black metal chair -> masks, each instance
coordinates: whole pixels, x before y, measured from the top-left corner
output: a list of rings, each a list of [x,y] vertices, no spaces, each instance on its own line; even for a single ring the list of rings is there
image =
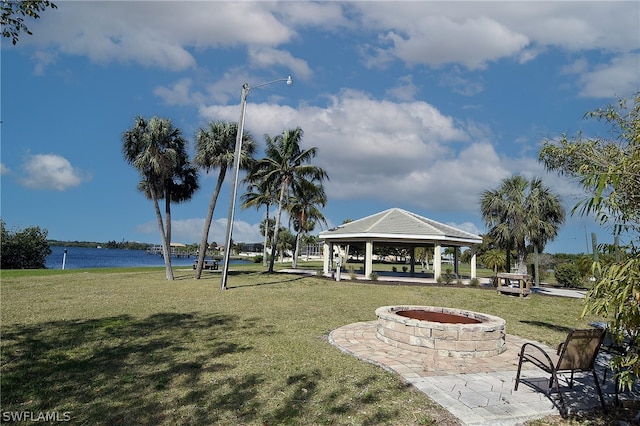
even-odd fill
[[[520,380],[521,369],[524,362],[530,362],[551,375],[549,383],[549,391],[555,385],[563,412],[566,409],[558,381],[558,373],[570,373],[569,388],[573,387],[574,371],[586,372],[591,370],[603,409],[606,413],[606,407],[595,369],[595,360],[606,332],[601,329],[589,329],[587,330],[574,330],[570,331],[565,341],[560,344],[556,354],[549,354],[539,346],[532,343],[525,343],[521,348],[514,390],[517,391]]]

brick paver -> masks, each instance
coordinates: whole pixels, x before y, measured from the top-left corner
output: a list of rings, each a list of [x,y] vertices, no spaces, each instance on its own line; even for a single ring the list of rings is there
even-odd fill
[[[500,355],[484,358],[462,359],[434,356],[396,348],[383,342],[376,337],[377,321],[350,324],[335,330],[329,336],[330,342],[344,352],[398,374],[458,418],[463,425],[517,425],[527,420],[559,413],[557,396],[553,393],[547,394],[548,376],[528,363],[523,366],[522,381],[517,392],[513,390],[518,361],[518,355],[521,345],[529,341],[513,335],[506,335],[507,350]],[[563,393],[569,410],[579,410],[593,408],[600,405],[591,375],[585,376],[577,375],[573,390]],[[613,388],[609,382],[602,384],[606,401],[612,401]],[[551,348],[535,342],[552,353]]]

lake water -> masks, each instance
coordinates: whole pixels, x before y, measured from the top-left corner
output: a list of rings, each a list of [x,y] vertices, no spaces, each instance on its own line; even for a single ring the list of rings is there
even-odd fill
[[[64,255],[64,250],[67,250],[65,269],[103,268],[112,267],[147,267],[164,266],[164,262],[162,256],[158,254],[148,254],[142,250],[131,250],[100,248],[69,247],[51,246],[52,253],[46,258],[46,267],[50,269],[61,269]],[[185,257],[181,258],[172,257],[172,266],[192,266],[197,259],[196,255],[189,258]],[[230,263],[242,263],[247,261],[239,260],[230,260]]]

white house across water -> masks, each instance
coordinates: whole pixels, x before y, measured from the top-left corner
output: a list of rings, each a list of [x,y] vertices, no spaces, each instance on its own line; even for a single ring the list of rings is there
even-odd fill
[[[337,227],[320,233],[319,238],[324,242],[323,253],[323,268],[324,274],[328,274],[335,269],[336,260],[333,255],[337,248],[352,245],[364,245],[365,249],[364,264],[365,277],[369,277],[373,271],[373,258],[374,246],[380,246],[402,248],[408,249],[411,254],[411,273],[415,270],[415,249],[422,247],[434,247],[434,279],[441,276],[441,252],[443,247],[468,247],[472,250],[470,278],[476,278],[476,259],[475,248],[483,242],[481,237],[453,227],[398,208],[393,208],[376,214],[341,225]],[[457,257],[454,261],[457,273]]]

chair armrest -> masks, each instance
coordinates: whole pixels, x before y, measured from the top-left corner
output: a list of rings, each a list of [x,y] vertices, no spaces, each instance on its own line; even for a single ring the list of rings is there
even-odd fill
[[[553,362],[549,356],[544,349],[537,345],[532,343],[526,343],[522,345],[520,353],[520,358],[525,358],[525,359],[546,371],[551,372],[554,368]],[[534,352],[539,356],[535,356],[532,354],[526,353],[526,349],[529,347],[536,349],[538,351]],[[543,357],[539,357],[541,353]]]

